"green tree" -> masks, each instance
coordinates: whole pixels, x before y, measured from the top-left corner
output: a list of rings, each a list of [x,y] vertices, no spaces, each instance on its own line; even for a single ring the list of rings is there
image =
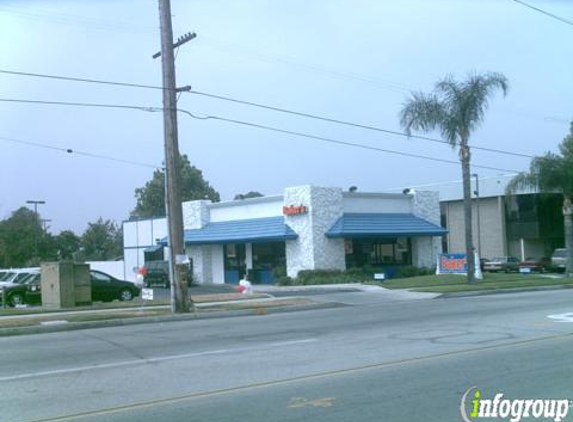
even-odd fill
[[[87,228],[81,237],[81,242],[82,258],[91,261],[102,261],[115,259],[123,254],[122,239],[122,230],[112,220],[104,220],[100,217],[95,223],[89,223]]]
[[[253,198],[261,197],[265,196],[261,193],[256,191],[250,191],[245,194],[237,194],[234,196],[234,200],[239,200]]]
[[[31,210],[25,207],[22,207],[12,213],[10,217],[0,222],[0,266],[7,267],[35,266],[39,264],[35,259],[35,254],[36,240],[38,243],[38,257],[40,261],[52,258],[52,240],[50,235],[44,231],[41,225],[39,217]]]
[[[433,92],[428,94],[417,92],[412,93],[404,105],[400,113],[400,122],[407,134],[411,134],[412,130],[427,132],[439,130],[442,136],[453,148],[458,147],[462,169],[466,250],[468,265],[468,282],[472,284],[475,280],[475,263],[472,230],[470,153],[469,139],[471,135],[483,122],[490,98],[500,89],[505,96],[508,89],[508,81],[504,75],[497,73],[486,73],[484,74],[470,74],[465,81],[456,81],[452,76],[448,76],[436,84]]]
[[[512,194],[519,190],[526,189],[534,189],[541,193],[561,193],[563,197],[562,211],[564,220],[565,244],[567,251],[567,257],[566,272],[569,277],[573,276],[573,222],[572,220],[573,212],[573,121],[570,126],[569,134],[565,137],[559,146],[559,154],[548,152],[542,156],[536,157],[531,160],[529,171],[520,173],[511,180],[506,189],[508,194]]]
[[[146,183],[144,187],[135,189],[135,196],[137,201],[135,209],[132,212],[132,216],[139,217],[156,217],[165,215],[165,174],[164,170],[155,170],[152,179]],[[219,194],[203,177],[202,171],[191,165],[186,155],[180,155],[181,189],[181,195],[183,201],[203,199],[209,199],[215,202],[221,201]]]
[[[64,230],[57,235],[54,239],[56,254],[58,259],[73,259],[73,254],[79,251],[80,247],[81,241],[80,237],[73,232],[69,230]]]

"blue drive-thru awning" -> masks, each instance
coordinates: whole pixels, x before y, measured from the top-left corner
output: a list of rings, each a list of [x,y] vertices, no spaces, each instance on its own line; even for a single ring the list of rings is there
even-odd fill
[[[283,241],[297,238],[298,236],[289,226],[285,224],[282,216],[274,217],[216,222],[210,223],[200,229],[193,229],[185,230],[184,235],[185,244],[219,244],[242,243],[258,243],[278,241]],[[161,243],[166,244],[168,240],[162,239]]]
[[[327,231],[326,236],[332,238],[398,237],[441,236],[447,233],[447,230],[424,219],[408,213],[346,213]]]

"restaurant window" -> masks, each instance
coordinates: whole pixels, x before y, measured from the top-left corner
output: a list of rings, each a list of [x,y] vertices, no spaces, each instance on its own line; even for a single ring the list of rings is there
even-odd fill
[[[409,238],[381,238],[379,239],[362,239],[346,240],[345,245],[346,261],[347,267],[361,267],[367,265],[411,265],[411,243]]]

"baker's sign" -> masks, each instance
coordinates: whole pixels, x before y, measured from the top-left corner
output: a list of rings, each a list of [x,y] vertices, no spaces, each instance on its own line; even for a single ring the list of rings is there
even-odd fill
[[[440,254],[438,262],[438,274],[467,274],[468,268],[467,258],[466,254]]]
[[[287,216],[291,216],[296,215],[305,214],[308,212],[308,208],[306,206],[302,205],[290,205],[288,206],[283,206],[283,214]]]

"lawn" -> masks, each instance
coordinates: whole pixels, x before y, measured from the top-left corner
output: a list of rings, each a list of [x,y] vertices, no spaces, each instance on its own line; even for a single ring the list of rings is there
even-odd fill
[[[544,286],[559,286],[563,285],[573,287],[573,278],[554,278],[551,276],[543,274],[529,274],[525,275],[514,273],[509,274],[491,273],[485,273],[484,278],[471,285],[467,284],[466,277],[458,275],[433,275],[389,280],[381,284],[384,287],[391,289],[410,289],[421,292],[428,292],[443,293],[473,291],[494,290],[518,288],[528,288]]]

